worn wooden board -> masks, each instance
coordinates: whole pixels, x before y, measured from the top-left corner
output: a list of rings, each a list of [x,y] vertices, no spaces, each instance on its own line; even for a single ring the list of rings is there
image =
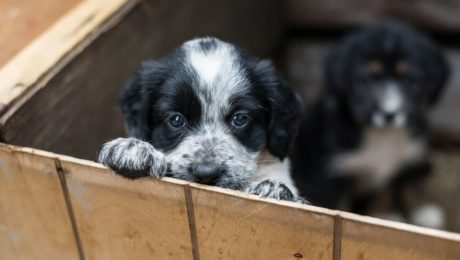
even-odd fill
[[[265,201],[256,199],[251,196],[242,197],[239,192],[229,191],[222,193],[215,192],[213,188],[192,184],[193,188],[191,194],[193,202],[197,242],[201,259],[328,259],[332,259],[333,251],[334,217],[323,212],[315,212],[313,207],[310,211],[303,208],[290,207],[285,204],[296,205],[292,203],[277,203],[269,204]]]
[[[99,35],[104,28],[102,24],[120,12],[127,11],[135,2],[135,0],[85,0],[60,19],[51,25],[48,29],[29,44],[0,69],[0,113],[4,113],[8,107],[12,106],[14,101],[35,87],[38,88],[43,87],[45,82],[50,78],[95,37]]]
[[[192,259],[192,250],[184,188],[180,181],[171,180],[170,182],[156,181],[147,178],[133,181],[121,177],[95,164],[82,164],[72,160],[61,159],[61,164],[65,173],[67,185],[84,253],[86,259]]]
[[[142,1],[133,8],[121,4],[122,0],[116,0],[120,6],[116,10],[110,0],[110,9],[103,3],[98,5],[100,10],[78,15],[86,18],[92,30],[88,29],[86,23],[73,28],[80,34],[81,44],[72,37],[73,41],[66,41],[66,48],[58,46],[62,53],[46,59],[47,66],[43,65],[39,71],[32,69],[29,76],[24,69],[17,76],[15,69],[22,66],[12,66],[10,72],[5,71],[0,72],[0,87],[6,79],[9,86],[21,86],[13,89],[28,88],[26,96],[23,91],[15,97],[21,97],[11,105],[0,121],[3,126],[1,137],[8,143],[38,148],[82,158],[94,159],[102,144],[109,139],[124,135],[121,116],[118,110],[117,100],[123,83],[132,76],[143,60],[160,57],[180,45],[183,41],[199,36],[214,35],[235,43],[260,56],[267,57],[276,49],[281,31],[279,2],[275,0],[239,1],[226,0],[217,2],[212,0],[174,1]],[[100,12],[107,13],[107,9],[113,12],[108,21],[101,21]],[[17,64],[28,64],[25,59]],[[48,65],[54,68],[46,70]],[[74,57],[70,62],[68,57]],[[14,79],[9,78],[9,73]]]
[[[460,234],[429,229],[287,202],[267,200],[239,192],[166,178],[160,181],[147,178],[135,180],[125,179],[96,163],[32,149],[0,145],[0,259],[71,259],[80,257],[86,259],[315,259],[458,259],[460,255]],[[60,184],[58,175],[62,177]]]
[[[36,0],[32,1],[26,0],[4,0],[0,2],[0,63],[0,68],[8,61],[61,17],[83,0],[68,0],[64,1],[56,0]]]
[[[413,23],[423,28],[439,32],[454,33],[460,32],[460,16],[458,16],[460,9],[460,1],[456,0],[425,0],[411,1],[389,0],[349,0],[345,1],[337,0],[288,0],[286,4],[286,15],[290,25],[299,28],[306,28],[341,29],[347,27],[360,25],[388,18],[398,19]]]
[[[435,230],[420,228],[409,225],[380,220],[372,218],[358,216],[341,212],[342,217],[341,244],[341,259],[395,259],[408,260],[412,259],[416,260],[431,259],[460,259],[460,236],[445,232]]]
[[[79,259],[79,255],[69,216],[59,178],[55,168],[55,162],[52,158],[44,157],[26,152],[18,151],[6,146],[0,146],[0,259]]]

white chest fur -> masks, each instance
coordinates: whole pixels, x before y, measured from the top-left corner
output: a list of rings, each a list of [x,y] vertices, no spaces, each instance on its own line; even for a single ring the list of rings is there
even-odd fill
[[[332,165],[341,175],[353,175],[358,178],[358,184],[360,188],[377,188],[385,185],[390,178],[393,177],[402,166],[407,163],[422,159],[426,153],[426,144],[424,140],[411,137],[405,128],[373,128],[365,131],[363,143],[360,148],[351,152],[340,155],[334,161]]]
[[[268,179],[281,182],[287,186],[294,194],[294,195],[298,195],[298,191],[291,177],[290,172],[290,160],[287,158],[282,161],[265,151],[260,154],[258,160],[258,167],[256,175],[254,176],[253,181],[262,181]]]

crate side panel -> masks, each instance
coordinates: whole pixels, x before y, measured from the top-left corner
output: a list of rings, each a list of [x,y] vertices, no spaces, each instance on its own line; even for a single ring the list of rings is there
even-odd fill
[[[20,0],[14,1],[0,1],[0,14],[2,25],[0,29],[0,48],[2,51],[0,54],[0,68],[13,57],[55,22],[64,14],[78,4],[82,0],[68,0],[64,1],[54,0],[36,0],[34,1]]]
[[[333,216],[312,212],[297,208],[268,203],[263,201],[248,199],[193,187],[192,194],[199,251],[201,259],[300,259],[332,259],[333,249]]]
[[[79,255],[63,193],[53,159],[43,157],[28,153],[14,152],[9,147],[1,146],[0,151],[0,259],[79,259]]]
[[[416,260],[431,259],[460,259],[460,243],[456,241],[434,236],[419,233],[400,230],[390,227],[382,226],[361,222],[357,220],[351,220],[344,218],[342,224],[341,259],[395,259],[408,260],[412,259]]]
[[[147,179],[129,180],[113,173],[109,170],[63,161],[62,166],[66,174],[66,181],[74,211],[81,241],[87,259],[164,259],[168,258],[183,259],[192,259],[191,241],[184,190],[181,185]]]

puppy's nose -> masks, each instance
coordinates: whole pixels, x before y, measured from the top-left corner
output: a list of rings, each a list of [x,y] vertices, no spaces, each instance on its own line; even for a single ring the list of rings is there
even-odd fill
[[[219,165],[212,163],[202,163],[198,164],[195,164],[192,168],[192,172],[198,183],[208,184],[212,183],[222,175],[224,171],[223,167]]]

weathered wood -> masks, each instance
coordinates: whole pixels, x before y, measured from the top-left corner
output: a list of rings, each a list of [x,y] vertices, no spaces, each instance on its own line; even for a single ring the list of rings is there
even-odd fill
[[[136,180],[125,179],[96,163],[32,149],[0,145],[0,259],[70,259],[78,257],[75,237],[79,237],[82,255],[87,259],[193,259],[192,252],[196,252],[195,259],[330,259],[339,257],[343,259],[458,259],[460,255],[460,234],[429,229],[288,202],[269,200],[235,191],[196,184],[169,178],[158,181],[147,178]],[[57,177],[58,172],[64,177],[63,191]],[[70,221],[72,215],[75,225],[72,231]],[[68,200],[64,200],[63,193],[67,195]],[[65,202],[71,214],[67,212]]]
[[[342,219],[341,259],[395,259],[408,260],[412,259],[416,260],[429,259],[460,259],[460,236],[445,232],[417,227],[409,225],[381,220],[344,213],[341,213],[343,220]]]
[[[14,101],[35,87],[38,88],[43,87],[47,81],[63,66],[74,56],[80,52],[94,37],[99,35],[104,27],[102,24],[119,12],[128,10],[134,0],[88,0],[79,5],[53,25],[19,53],[0,70],[0,106],[11,106]]]
[[[188,220],[184,189],[180,182],[172,180],[168,182],[145,179],[133,181],[114,174],[99,165],[93,164],[86,165],[61,158],[61,164],[66,174],[66,180],[86,260],[88,259],[192,259],[191,239]]]
[[[103,2],[89,13],[81,14],[88,22],[74,28],[82,41],[89,41],[99,35],[95,41],[81,43],[73,35],[64,46],[59,46],[60,54],[46,55],[46,60],[39,70],[32,70],[31,75],[25,75],[26,70],[19,69],[19,74],[12,68],[8,73],[5,68],[0,74],[0,87],[7,81],[9,86],[17,86],[29,89],[28,94],[13,94],[21,97],[0,120],[3,125],[2,134],[4,141],[13,144],[28,146],[80,157],[94,159],[102,143],[112,138],[124,135],[121,116],[118,110],[117,101],[123,82],[132,76],[143,60],[160,57],[178,46],[184,41],[198,36],[215,35],[243,47],[256,54],[267,57],[277,47],[281,27],[279,2],[274,0],[238,1],[227,0],[218,2],[210,0],[178,1],[143,1],[132,9],[126,16],[122,15],[126,10],[118,12],[114,9],[117,2],[120,9],[127,9],[122,0]],[[102,22],[102,11],[105,18],[110,17],[109,22]],[[28,66],[25,58],[19,63]],[[68,57],[75,57],[72,61],[68,62]],[[61,28],[64,24],[60,23],[57,27]],[[56,69],[50,69],[53,63]],[[82,7],[76,11],[83,12]],[[111,17],[107,12],[112,12]]]
[[[80,259],[72,227],[58,175],[55,168],[55,161],[51,158],[14,150],[6,146],[0,146],[0,259]]]
[[[314,1],[298,0],[287,0],[286,14],[290,25],[299,28],[309,28],[342,29],[348,27],[366,24],[384,19],[393,18],[407,21],[429,30],[434,30],[443,32],[456,33],[460,32],[460,16],[458,16],[460,9],[460,1],[440,0],[405,1],[393,0],[349,0],[345,1],[337,0],[318,0]]]
[[[259,200],[237,192],[227,191],[227,194],[215,192],[215,188],[192,184],[192,196],[199,251],[201,259],[332,259],[333,249],[333,216],[320,212],[315,212],[313,207],[309,210],[284,205],[296,205],[292,203],[276,203],[269,204],[263,200]]]
[[[16,0],[14,1],[0,1],[0,61],[0,67],[2,66],[22,49],[43,32],[68,11],[82,0],[68,0],[64,1],[56,0],[36,0],[32,1],[24,0]]]

